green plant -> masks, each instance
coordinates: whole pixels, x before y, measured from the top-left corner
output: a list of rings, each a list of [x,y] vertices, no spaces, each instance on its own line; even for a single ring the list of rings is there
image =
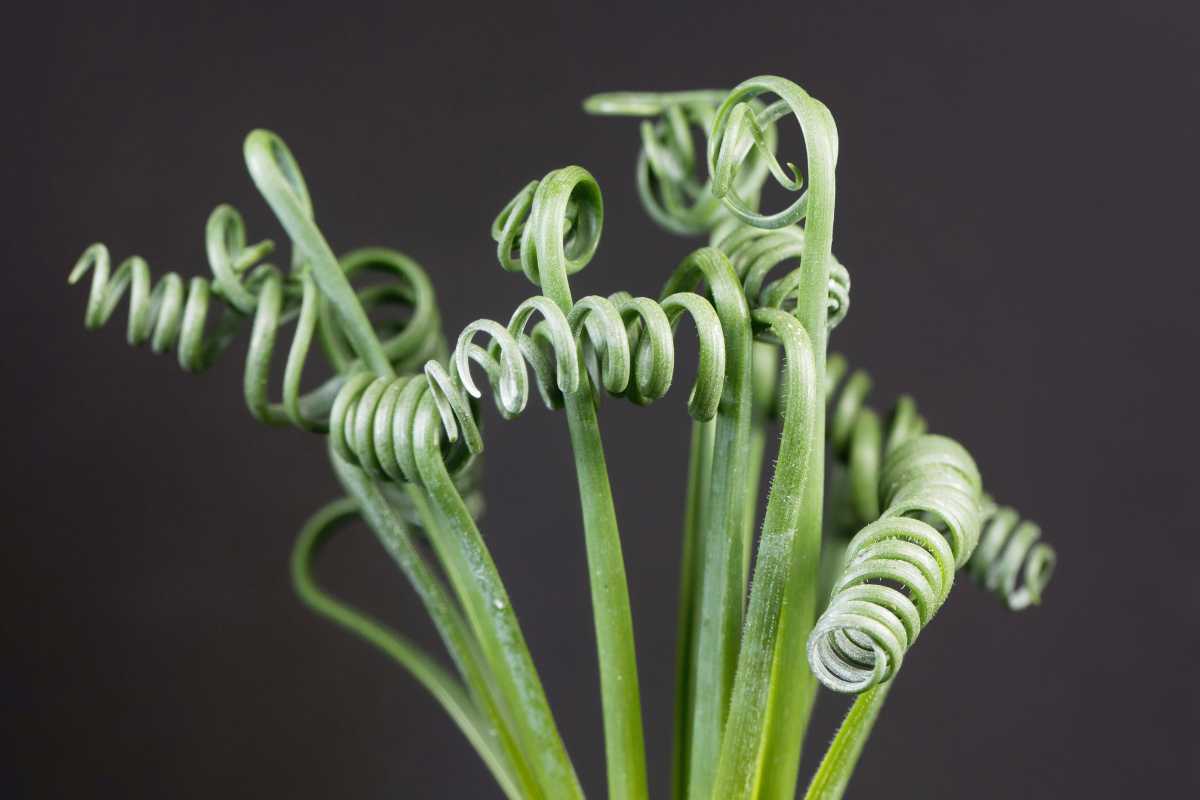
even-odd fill
[[[1016,610],[1039,601],[1055,559],[1035,527],[986,499],[972,457],[950,439],[928,434],[911,400],[903,397],[885,419],[863,404],[870,380],[827,352],[828,335],[848,313],[850,276],[832,253],[837,134],[829,110],[786,79],[760,76],[726,92],[598,95],[584,103],[590,113],[643,117],[637,175],[640,198],[652,218],[675,233],[710,237],[670,274],[659,300],[619,293],[574,299],[568,277],[588,264],[597,250],[604,218],[600,189],[587,170],[570,165],[525,186],[499,214],[491,231],[503,269],[523,272],[540,292],[518,306],[507,324],[483,319],[466,326],[451,349],[442,335],[432,287],[418,264],[393,249],[365,249],[336,258],[317,226],[301,170],[280,138],[261,129],[248,135],[244,153],[251,176],[286,231],[292,246],[290,271],[269,265],[270,240],[248,246],[242,217],[229,205],[216,208],[206,230],[212,281],[168,274],[153,286],[147,264],[135,255],[113,270],[104,245],[88,247],[70,276],[73,283],[93,273],[85,323],[103,326],[129,291],[129,342],[176,350],[185,370],[204,370],[252,317],[243,393],[256,419],[327,434],[330,462],[347,495],[318,510],[300,534],[291,563],[301,599],[394,658],[443,705],[510,797],[573,797],[583,795],[509,599],[479,528],[480,387],[472,369],[485,375],[502,417],[520,415],[530,395],[529,368],[545,405],[565,410],[577,469],[596,633],[610,797],[639,798],[648,794],[631,611],[615,512],[598,423],[599,389],[642,405],[663,397],[675,378],[675,329],[686,316],[699,338],[698,374],[687,404],[694,426],[685,503],[673,786],[677,798],[792,797],[795,791],[801,745],[819,685],[859,695],[807,791],[810,798],[840,797],[906,652],[950,592],[956,570],[965,567]],[[327,593],[312,578],[313,559],[343,522],[362,517],[417,591],[451,658],[451,672],[399,634]],[[776,160],[776,124],[790,116],[799,123],[807,150],[806,170]],[[760,536],[753,536],[768,430],[777,421],[782,429]],[[292,325],[280,403],[268,400],[268,382],[279,331]],[[769,176],[799,197],[779,213],[758,211],[760,191]],[[302,393],[303,371],[315,341],[332,367],[333,377]],[[373,324],[367,313],[389,306],[402,308],[403,323]],[[388,280],[356,289],[350,281],[372,271]],[[825,480],[826,440],[831,444],[832,472]],[[701,154],[692,139],[697,128],[708,144]]]

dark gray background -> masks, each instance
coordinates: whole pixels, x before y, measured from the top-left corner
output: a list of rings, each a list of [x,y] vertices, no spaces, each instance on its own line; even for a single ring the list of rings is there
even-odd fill
[[[756,13],[692,2],[675,11],[566,2],[531,12],[502,3],[478,10],[447,3],[293,9],[34,4],[5,11],[3,161],[6,215],[5,559],[2,674],[6,788],[18,796],[492,797],[491,781],[454,728],[406,676],[385,659],[302,609],[290,591],[285,561],[297,526],[336,490],[316,436],[254,424],[240,402],[241,345],[203,378],[123,344],[124,312],[100,333],[83,332],[84,287],[67,288],[65,274],[88,242],[146,256],[158,273],[207,274],[201,234],[209,209],[225,200],[244,210],[253,237],[281,235],[243,170],[240,140],[256,125],[280,131],[303,164],[323,227],[336,250],[375,242],[407,250],[433,274],[449,333],[478,316],[504,317],[533,287],[496,267],[487,226],[522,183],[566,162],[587,165],[605,189],[607,228],[597,259],[576,280],[577,291],[654,293],[691,244],[654,229],[634,198],[635,123],[584,117],[579,100],[596,90],[720,87],[766,71],[794,79],[832,108],[841,134],[836,250],[854,275],[853,309],[833,345],[874,372],[878,407],[909,390],[937,430],[962,439],[978,458],[990,491],[1042,523],[1061,560],[1044,608],[1014,616],[965,580],[912,653],[850,791],[857,797],[1140,797],[1188,795],[1197,789],[1197,559],[1195,445],[1197,115],[1200,42],[1190,2],[950,4],[918,11],[907,4],[782,3]],[[592,796],[603,794],[602,743],[583,550],[564,422],[537,407],[515,422],[489,425],[486,534],[518,609],[570,749]],[[678,537],[688,425],[679,393],[648,411],[608,402],[601,412],[633,591],[653,788],[664,797],[668,762]],[[425,642],[434,638],[406,584],[365,533],[331,551],[321,577]],[[809,742],[818,751],[844,705],[826,695]]]

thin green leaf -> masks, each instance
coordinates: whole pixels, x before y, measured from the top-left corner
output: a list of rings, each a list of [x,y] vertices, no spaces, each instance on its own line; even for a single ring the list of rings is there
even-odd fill
[[[805,794],[805,800],[840,800],[852,776],[864,746],[871,732],[894,681],[888,681],[860,694],[856,699],[827,750]]]
[[[326,505],[309,518],[298,537],[291,558],[291,572],[294,586],[301,599],[315,611],[376,647],[404,667],[436,700],[460,729],[488,767],[507,797],[517,800],[527,797],[528,786],[523,790],[512,766],[498,746],[495,729],[473,703],[463,686],[415,644],[397,632],[325,591],[317,584],[312,572],[312,566],[319,551],[326,545],[342,524],[358,514],[358,504],[348,497]]]

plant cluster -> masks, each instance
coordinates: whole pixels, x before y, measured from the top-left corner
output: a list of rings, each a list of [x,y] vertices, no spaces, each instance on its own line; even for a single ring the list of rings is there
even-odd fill
[[[968,451],[950,439],[930,433],[909,397],[882,416],[865,403],[871,379],[828,351],[829,335],[849,311],[850,275],[832,253],[838,137],[829,110],[789,80],[763,75],[725,92],[599,94],[584,103],[589,113],[641,117],[636,186],[651,219],[679,235],[708,237],[669,274],[660,297],[573,296],[569,278],[594,259],[603,226],[603,201],[595,178],[579,165],[556,169],[521,189],[497,216],[491,232],[501,267],[524,274],[538,290],[505,321],[475,320],[450,343],[444,336],[431,282],[418,264],[395,249],[362,249],[337,258],[316,223],[310,195],[296,161],[278,135],[257,129],[244,142],[248,172],[291,240],[290,268],[269,264],[272,241],[248,244],[241,214],[224,204],[209,217],[206,240],[211,279],[166,274],[155,284],[145,260],[132,256],[114,269],[102,244],[88,248],[69,277],[73,283],[92,272],[85,324],[98,328],[129,295],[128,340],[160,352],[175,348],[184,369],[202,371],[250,324],[243,392],[252,415],[262,421],[326,434],[331,465],[347,494],[316,512],[298,537],[291,562],[295,584],[305,603],[393,657],[443,706],[510,798],[569,798],[583,795],[507,592],[478,525],[483,384],[506,419],[523,412],[533,384],[547,407],[564,411],[577,472],[596,636],[609,796],[647,797],[643,728],[631,611],[617,521],[597,417],[603,393],[644,405],[665,396],[676,374],[675,336],[681,321],[698,336],[698,368],[686,406],[694,421],[683,521],[673,788],[676,798],[791,798],[795,793],[802,742],[819,687],[858,695],[808,788],[808,798],[840,798],[906,653],[949,595],[957,571],[964,568],[1016,610],[1038,602],[1055,560],[1036,527],[989,500]],[[415,589],[450,656],[448,669],[409,640],[327,592],[313,580],[313,559],[337,531],[356,518],[364,520]],[[789,118],[799,123],[807,153],[805,169],[777,160],[777,125]],[[758,526],[756,500],[772,427],[780,430],[765,512]],[[279,402],[269,399],[269,379],[283,330],[290,330]],[[796,197],[773,214],[760,211],[761,190],[769,178]],[[304,369],[316,343],[333,376],[304,390]]]

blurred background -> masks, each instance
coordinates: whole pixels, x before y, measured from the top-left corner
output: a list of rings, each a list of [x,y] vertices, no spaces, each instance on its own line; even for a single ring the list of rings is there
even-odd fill
[[[433,275],[448,334],[480,316],[503,318],[533,287],[496,267],[488,228],[497,210],[527,181],[568,162],[589,167],[605,191],[605,234],[595,261],[573,281],[578,293],[657,293],[670,270],[696,245],[654,228],[635,198],[636,122],[585,117],[579,102],[598,90],[722,88],[763,72],[792,78],[831,108],[841,133],[835,249],[854,277],[853,307],[832,346],[873,373],[877,408],[910,391],[935,430],[963,440],[979,461],[989,492],[1040,523],[1061,558],[1043,607],[1015,615],[964,579],[911,654],[850,789],[851,797],[1188,797],[1200,788],[1197,591],[1195,371],[1200,332],[1194,234],[1200,44],[1195,3],[777,4],[746,11],[731,3],[624,9],[577,0],[551,5],[329,4],[320,10],[262,4],[33,4],[5,12],[3,169],[9,302],[5,315],[7,516],[0,695],[5,738],[0,788],[9,797],[489,797],[498,794],[483,767],[436,705],[393,663],[304,609],[292,595],[286,562],[295,532],[311,510],[338,494],[319,437],[255,424],[241,403],[242,344],[202,378],[124,343],[124,310],[100,333],[83,331],[86,287],[67,287],[66,274],[86,245],[104,240],[118,259],[138,252],[158,274],[208,275],[202,232],[212,206],[230,201],[245,213],[251,238],[283,237],[243,169],[241,138],[259,125],[282,133],[303,166],[322,227],[336,251],[373,243],[404,249]],[[604,794],[600,710],[578,501],[563,418],[536,406],[515,422],[500,422],[488,407],[485,535],[504,575],[574,760],[592,797]],[[679,537],[689,427],[681,389],[647,411],[608,401],[601,409],[633,600],[654,794],[667,794]],[[319,569],[322,581],[433,648],[437,641],[412,592],[366,530],[333,546]],[[824,693],[801,786],[846,704]]]

